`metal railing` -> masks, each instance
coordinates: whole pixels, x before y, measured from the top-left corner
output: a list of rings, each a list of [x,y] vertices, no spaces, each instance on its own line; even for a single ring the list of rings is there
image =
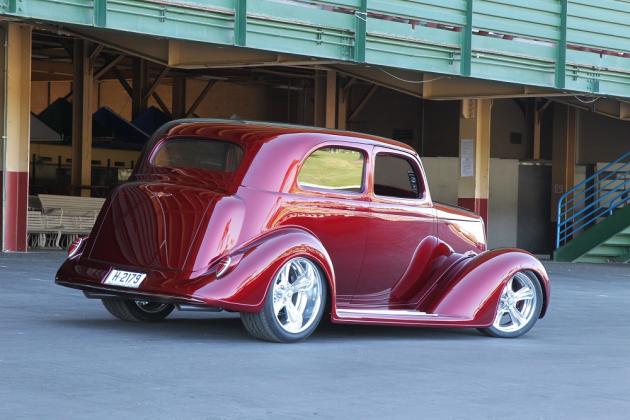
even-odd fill
[[[611,162],[575,186],[560,197],[557,208],[556,249],[565,244],[580,233],[597,223],[600,219],[612,215],[616,209],[630,203],[630,150],[617,159]]]

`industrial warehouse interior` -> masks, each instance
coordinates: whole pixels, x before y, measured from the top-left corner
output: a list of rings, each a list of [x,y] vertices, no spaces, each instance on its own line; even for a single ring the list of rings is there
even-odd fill
[[[436,418],[500,418],[512,413],[515,418],[588,418],[608,412],[609,418],[623,418],[630,404],[625,392],[630,380],[620,349],[627,348],[630,328],[618,317],[630,295],[630,3],[625,0],[456,0],[0,0],[0,16],[1,170],[0,279],[7,301],[2,317],[10,321],[0,338],[7,345],[0,353],[0,365],[14,384],[0,385],[0,417],[107,418],[135,413],[140,417],[231,418],[400,418],[423,414]],[[92,308],[79,292],[55,287],[55,273],[79,239],[89,236],[109,205],[113,191],[130,182],[163,125],[178,120],[257,122],[295,127],[330,135],[347,131],[395,140],[411,147],[420,158],[432,201],[465,209],[482,217],[488,249],[519,248],[543,261],[552,285],[552,305],[541,325],[522,340],[488,341],[467,330],[392,328],[331,324],[297,347],[246,343],[235,322],[239,314],[178,313],[161,326],[115,328],[102,308]],[[283,401],[258,389],[264,375],[274,390],[304,393]],[[62,349],[61,365],[40,348],[43,339]],[[166,355],[142,361],[153,344],[176,359],[172,368]],[[473,392],[449,409],[447,395],[451,386],[459,393]],[[91,381],[75,377],[85,368],[103,390],[83,391]],[[514,377],[502,383],[492,365],[514,371]],[[74,350],[90,349],[71,370]],[[128,361],[113,358],[109,352],[132,352]],[[115,396],[115,384],[123,382],[128,395]],[[159,370],[164,369],[172,384],[159,384]],[[362,407],[354,409],[340,397],[345,393]],[[526,395],[532,406],[511,411]],[[134,385],[130,369],[148,377]],[[518,398],[518,375],[529,389]],[[398,245],[395,239],[382,245],[395,254]],[[217,387],[214,369],[229,383]],[[38,373],[28,369],[31,350]],[[431,390],[418,385],[426,374]],[[56,406],[60,412],[46,413],[46,405]],[[291,368],[279,374],[274,365]],[[196,371],[208,367],[208,378]],[[206,349],[215,361],[205,361]]]

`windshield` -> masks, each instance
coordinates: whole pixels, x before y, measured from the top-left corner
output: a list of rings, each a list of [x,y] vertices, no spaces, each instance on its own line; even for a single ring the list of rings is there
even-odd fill
[[[189,168],[201,169],[218,172],[234,172],[240,164],[243,156],[243,151],[241,147],[235,144],[223,141],[204,138],[183,138],[179,137],[170,139],[160,145],[153,158],[151,164],[158,167]]]

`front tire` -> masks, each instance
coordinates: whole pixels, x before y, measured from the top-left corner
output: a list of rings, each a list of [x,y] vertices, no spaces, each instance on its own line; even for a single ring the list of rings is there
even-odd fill
[[[127,300],[112,298],[101,299],[103,304],[110,314],[123,321],[140,322],[156,322],[161,321],[167,317],[174,309],[174,305],[170,304],[163,304],[155,302]]]
[[[326,308],[327,284],[322,272],[314,262],[306,258],[298,257],[291,259],[282,265],[270,285],[263,309],[257,313],[241,313],[241,319],[244,326],[251,335],[261,340],[275,342],[294,342],[302,340],[311,335],[317,327]]]
[[[515,274],[506,284],[503,289],[493,324],[490,327],[478,329],[483,333],[490,336],[501,338],[514,338],[522,336],[532,328],[540,316],[543,304],[543,292],[540,282],[535,274],[530,271],[522,271]]]

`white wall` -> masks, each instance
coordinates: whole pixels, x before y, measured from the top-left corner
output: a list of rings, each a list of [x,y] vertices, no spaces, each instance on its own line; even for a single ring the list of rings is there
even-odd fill
[[[430,192],[433,200],[449,204],[457,205],[459,169],[459,158],[453,157],[426,157],[421,159],[428,178]]]
[[[491,159],[490,166],[490,189],[488,235],[488,243],[490,248],[505,247],[515,247],[517,242],[518,200],[518,160],[512,159]],[[429,186],[433,200],[451,204],[457,205],[457,190],[459,175],[459,158],[453,157],[424,157],[422,161],[429,180]]]

